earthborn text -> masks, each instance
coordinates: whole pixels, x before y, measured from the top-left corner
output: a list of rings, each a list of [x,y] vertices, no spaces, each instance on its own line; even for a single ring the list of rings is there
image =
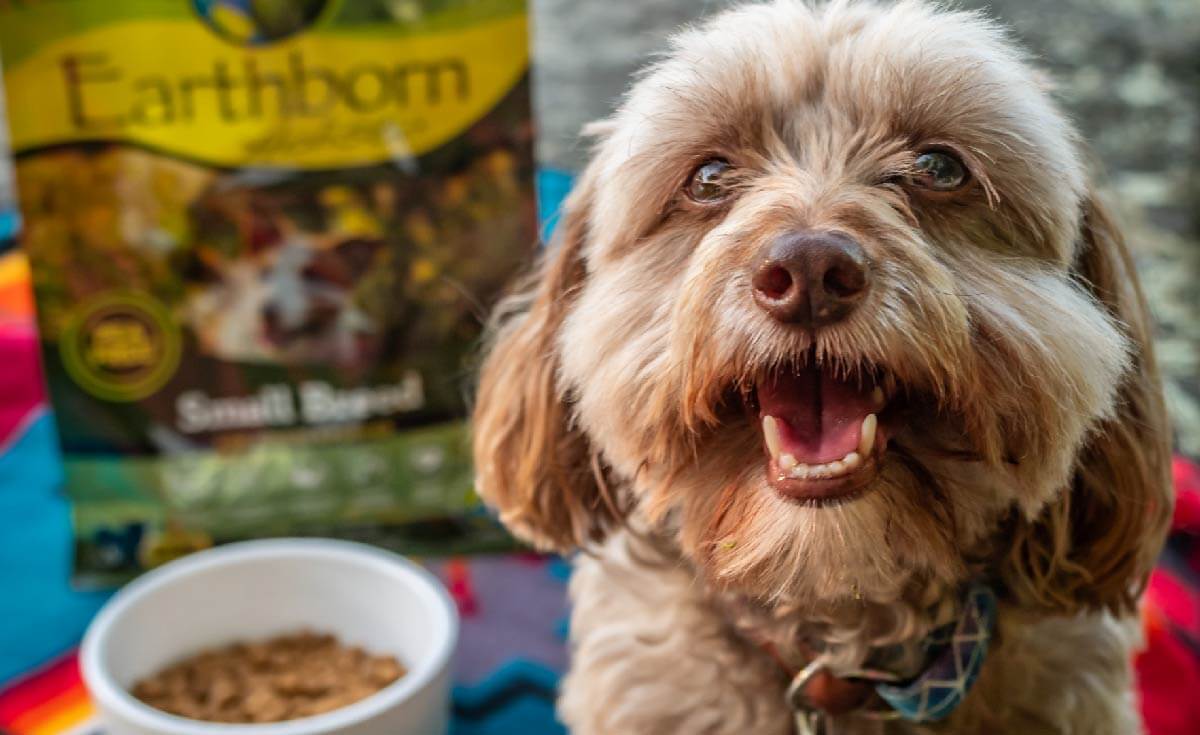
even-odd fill
[[[229,123],[260,119],[323,116],[340,109],[359,114],[371,114],[389,110],[404,110],[411,105],[435,107],[445,101],[465,101],[471,94],[469,66],[461,59],[450,57],[388,65],[366,62],[344,69],[313,63],[300,51],[291,52],[283,65],[260,65],[258,60],[247,55],[239,61],[215,60],[209,72],[174,77],[161,74],[132,73],[113,63],[108,53],[69,53],[59,59],[72,124],[80,131],[116,130],[126,126],[160,126],[190,123],[211,117]],[[120,87],[131,103],[125,111],[112,112],[103,101],[113,99],[113,90]]]

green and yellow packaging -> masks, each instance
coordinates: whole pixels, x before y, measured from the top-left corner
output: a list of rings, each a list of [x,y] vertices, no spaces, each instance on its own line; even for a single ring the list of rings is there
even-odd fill
[[[463,426],[465,389],[484,314],[535,244],[526,8],[523,0],[0,0],[0,48],[24,229],[21,239],[32,265],[46,374],[64,451],[66,489],[76,509],[78,578],[95,584],[116,580],[195,548],[251,536],[316,534],[355,537],[412,552],[443,552],[508,543],[473,500]]]

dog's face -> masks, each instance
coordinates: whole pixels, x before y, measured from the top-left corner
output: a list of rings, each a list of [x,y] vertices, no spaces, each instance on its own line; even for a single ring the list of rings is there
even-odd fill
[[[327,364],[349,367],[360,365],[375,347],[374,324],[355,304],[353,291],[380,246],[376,240],[348,240],[326,248],[319,248],[306,235],[295,235],[258,252],[255,256],[228,261],[213,270],[214,281],[194,295],[188,306],[188,316],[197,333],[203,351],[223,359],[256,362],[277,362],[288,365]]]
[[[629,511],[669,532],[713,581],[768,600],[896,599],[915,583],[952,585],[973,574],[994,577],[1014,595],[1051,607],[1125,603],[1153,557],[1169,507],[1164,430],[1144,311],[1123,244],[1091,199],[1073,132],[1033,74],[994,26],[974,15],[931,11],[922,5],[774,3],[735,10],[676,38],[668,56],[642,76],[615,117],[596,126],[597,151],[569,204],[562,236],[529,289],[504,308],[482,376],[475,426],[480,488],[519,534],[554,547],[596,538]]]

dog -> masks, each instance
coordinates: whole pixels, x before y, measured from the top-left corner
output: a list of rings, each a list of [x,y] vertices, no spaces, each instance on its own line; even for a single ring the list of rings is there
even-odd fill
[[[1089,179],[1078,134],[1052,100],[1047,82],[994,21],[916,1],[777,1],[731,9],[674,37],[667,52],[641,75],[611,118],[587,127],[594,153],[567,202],[556,237],[530,275],[496,308],[482,361],[472,423],[478,491],[516,535],[544,550],[582,549],[572,580],[571,665],[559,702],[560,718],[577,734],[750,733],[1139,733],[1130,660],[1140,638],[1136,607],[1172,514],[1169,433],[1151,342],[1151,324],[1127,246]]]
[[[222,257],[213,249],[199,248],[190,274],[199,287],[194,289],[185,306],[185,316],[202,353],[222,360],[252,363],[278,363],[286,365],[335,365],[347,370],[361,366],[377,352],[381,328],[355,301],[355,289],[374,264],[375,254],[383,247],[379,238],[351,237],[306,232],[281,215],[275,222],[261,216],[242,226],[243,242],[250,243],[251,251],[235,258]]]

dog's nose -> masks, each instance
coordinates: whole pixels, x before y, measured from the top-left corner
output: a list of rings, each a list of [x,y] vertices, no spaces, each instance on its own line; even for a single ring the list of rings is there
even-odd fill
[[[753,268],[752,278],[753,296],[757,304],[778,321],[810,328],[828,325],[844,319],[866,296],[870,283],[869,259],[861,246],[846,234],[829,231],[801,231],[783,234],[765,248]]]

